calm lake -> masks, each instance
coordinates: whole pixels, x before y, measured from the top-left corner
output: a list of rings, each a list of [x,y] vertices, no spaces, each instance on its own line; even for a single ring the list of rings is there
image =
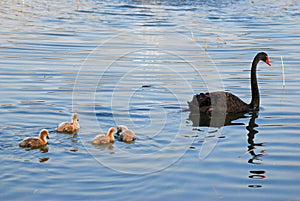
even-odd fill
[[[295,0],[274,0],[190,1],[147,1],[49,0],[1,0],[0,5],[0,114],[0,200],[244,200],[300,200],[300,89],[300,2]],[[233,93],[246,102],[251,101],[250,82],[250,67],[254,56],[261,51],[268,52],[272,67],[260,62],[257,70],[261,105],[259,113],[255,114],[249,113],[216,126],[200,123],[199,116],[190,113],[187,102],[192,100],[193,95],[201,92],[226,91]],[[137,139],[132,143],[125,143],[118,140],[105,146],[95,146],[90,143],[93,137],[121,124],[135,131]],[[18,143],[25,137],[38,136],[40,129],[48,129],[50,138],[44,148],[31,150],[18,147]],[[79,114],[81,128],[77,134],[56,133],[55,128],[59,123],[70,120],[74,111]]]

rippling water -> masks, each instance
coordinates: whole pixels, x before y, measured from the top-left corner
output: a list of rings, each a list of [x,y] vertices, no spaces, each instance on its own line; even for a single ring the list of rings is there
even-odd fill
[[[0,2],[1,33],[0,38],[0,83],[1,105],[0,150],[1,173],[0,200],[64,200],[68,199],[113,200],[167,200],[299,200],[300,175],[299,104],[300,73],[299,69],[300,21],[299,2],[295,1],[241,1],[95,1],[70,0],[66,1],[17,0]],[[243,118],[236,119],[227,126],[216,128],[198,125],[189,112],[187,102],[191,100],[193,94],[203,91],[226,90],[234,93],[246,101],[250,101],[249,75],[252,58],[258,51],[266,51],[270,57],[272,68],[260,62],[258,74],[262,108],[258,114],[245,114]],[[125,124],[137,133],[137,141],[129,144],[117,141],[107,146],[93,146],[90,142],[93,137],[118,124]],[[28,150],[19,148],[18,142],[28,136],[37,135],[42,128],[50,129],[49,144],[43,149]],[[53,131],[58,123],[69,120],[73,112],[79,112],[81,128],[77,135],[60,134]],[[283,82],[282,61],[284,65],[285,78]]]

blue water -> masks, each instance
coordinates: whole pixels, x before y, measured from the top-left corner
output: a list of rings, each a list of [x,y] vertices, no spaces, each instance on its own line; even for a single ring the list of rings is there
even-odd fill
[[[299,200],[300,174],[299,98],[300,76],[299,64],[300,20],[299,3],[295,1],[239,1],[95,1],[70,0],[65,1],[0,1],[1,34],[0,58],[0,163],[0,200],[9,200],[168,200]],[[272,67],[260,63],[257,71],[261,98],[261,108],[258,114],[247,114],[221,127],[199,126],[190,114],[187,103],[194,94],[204,91],[226,90],[235,94],[247,102],[251,100],[249,75],[251,62],[256,53],[261,51],[268,52]],[[137,140],[129,144],[118,141],[106,146],[94,146],[90,143],[93,137],[123,123],[136,132]],[[18,147],[19,141],[28,136],[35,136],[44,128],[48,129],[50,138],[46,147],[42,149],[29,150]],[[61,134],[54,131],[59,122],[69,121],[73,112],[78,112],[81,128],[77,134]],[[285,68],[282,74],[282,60]]]

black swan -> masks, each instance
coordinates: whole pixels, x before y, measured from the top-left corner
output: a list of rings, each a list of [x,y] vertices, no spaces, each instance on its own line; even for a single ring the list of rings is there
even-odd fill
[[[256,75],[257,64],[258,64],[260,60],[271,66],[267,53],[261,52],[254,57],[252,64],[251,71],[251,85],[252,99],[250,103],[248,104],[244,102],[236,96],[228,92],[221,91],[209,93],[201,93],[197,95],[194,95],[192,101],[188,103],[190,110],[195,111],[197,110],[201,113],[210,114],[214,111],[219,112],[225,112],[229,114],[248,112],[253,110],[258,111],[260,102],[259,97],[259,92]]]

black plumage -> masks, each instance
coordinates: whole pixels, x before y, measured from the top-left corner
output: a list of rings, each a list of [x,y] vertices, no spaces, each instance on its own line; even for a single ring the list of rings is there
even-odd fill
[[[243,113],[248,112],[253,110],[258,111],[260,102],[259,97],[259,92],[256,75],[257,64],[261,61],[263,61],[269,65],[271,64],[266,53],[260,51],[254,58],[252,63],[251,74],[251,85],[252,99],[250,103],[248,104],[243,101],[238,97],[231,93],[221,91],[209,93],[201,93],[193,96],[192,101],[188,103],[190,110],[195,111],[199,111],[200,113],[211,114],[213,111],[216,112],[231,114],[234,113]]]

